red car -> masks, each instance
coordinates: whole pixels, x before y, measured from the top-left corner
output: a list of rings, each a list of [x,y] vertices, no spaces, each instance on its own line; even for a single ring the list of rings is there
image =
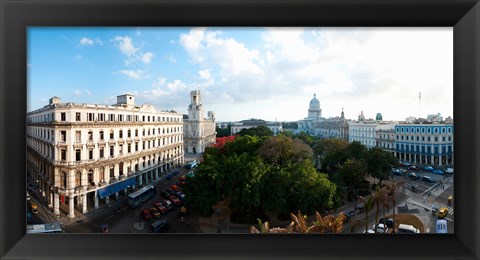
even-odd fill
[[[144,209],[146,210],[143,210],[143,214],[141,215],[143,215],[143,219],[146,221],[150,220],[152,217],[149,210],[148,209]]]
[[[173,204],[177,206],[177,205],[181,205],[182,203],[179,199],[175,197],[176,198],[173,198],[170,200],[174,203]]]
[[[180,188],[176,185],[173,185],[169,188],[174,191],[178,191],[179,189]]]
[[[158,202],[157,202],[153,205],[162,213],[160,214],[164,214],[168,212],[168,210],[162,203]]]

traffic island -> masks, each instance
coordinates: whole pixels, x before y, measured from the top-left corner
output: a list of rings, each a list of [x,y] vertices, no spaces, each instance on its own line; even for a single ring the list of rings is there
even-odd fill
[[[133,224],[133,228],[136,230],[141,231],[145,229],[145,223],[143,222],[138,222]]]

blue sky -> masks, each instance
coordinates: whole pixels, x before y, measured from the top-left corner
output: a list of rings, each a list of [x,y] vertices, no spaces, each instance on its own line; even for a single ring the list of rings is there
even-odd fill
[[[440,113],[445,117],[453,115],[453,28],[197,28],[175,27],[168,28],[108,27],[29,27],[28,32],[28,111],[40,108],[47,104],[50,97],[57,96],[64,102],[103,104],[114,104],[118,95],[129,93],[135,95],[137,104],[150,104],[161,110],[174,110],[186,114],[191,90],[201,90],[205,111],[215,111],[218,121],[234,121],[251,118],[259,118],[272,121],[294,121],[306,117],[309,102],[315,93],[320,101],[323,117],[339,116],[343,107],[347,118],[355,119],[362,110],[367,117],[374,118],[377,112],[382,112],[384,120],[402,120],[406,117]],[[419,106],[418,92],[422,92],[422,102]]]

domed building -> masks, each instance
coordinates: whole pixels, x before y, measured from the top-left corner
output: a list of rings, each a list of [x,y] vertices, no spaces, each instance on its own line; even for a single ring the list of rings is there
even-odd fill
[[[318,119],[317,120],[321,118],[321,114],[320,101],[316,98],[316,94],[314,94],[314,96],[310,103],[308,111],[308,118],[310,118],[314,120]]]
[[[381,113],[377,113],[376,116],[376,121],[383,121],[383,118]]]

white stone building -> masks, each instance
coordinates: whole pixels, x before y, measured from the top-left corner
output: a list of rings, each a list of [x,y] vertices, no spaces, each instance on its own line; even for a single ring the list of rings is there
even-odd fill
[[[235,135],[243,129],[247,129],[254,128],[260,126],[265,126],[267,127],[273,132],[274,136],[278,135],[279,133],[283,131],[282,124],[278,122],[269,122],[259,119],[251,119],[247,120],[243,120],[239,122],[234,122],[231,126],[231,135]]]
[[[364,145],[368,148],[371,148],[376,146],[376,134],[377,122],[373,121],[363,121],[359,122],[350,122],[349,125],[349,142],[357,141]]]
[[[60,209],[64,209],[70,218],[75,217],[75,209],[83,213],[99,207],[99,204],[109,204],[111,199],[116,199],[134,189],[158,179],[174,167],[184,163],[183,144],[183,118],[181,113],[158,111],[151,105],[135,106],[133,95],[126,94],[117,97],[117,104],[109,105],[62,103],[58,97],[51,98],[49,104],[40,109],[27,113],[27,167],[29,176],[38,184],[39,189],[48,202],[55,215],[60,215]]]
[[[184,145],[185,153],[194,154],[199,154],[204,152],[206,147],[207,147],[216,142],[216,132],[215,113],[211,111],[208,112],[208,118],[204,118],[204,110],[201,98],[201,94],[199,90],[195,90],[190,92],[191,99],[191,103],[188,108],[188,116],[184,116],[184,138],[185,136]]]
[[[392,155],[395,155],[395,126],[398,122],[385,122],[381,121],[380,123],[379,121],[376,130],[376,147],[383,149],[383,150],[388,152]]]

